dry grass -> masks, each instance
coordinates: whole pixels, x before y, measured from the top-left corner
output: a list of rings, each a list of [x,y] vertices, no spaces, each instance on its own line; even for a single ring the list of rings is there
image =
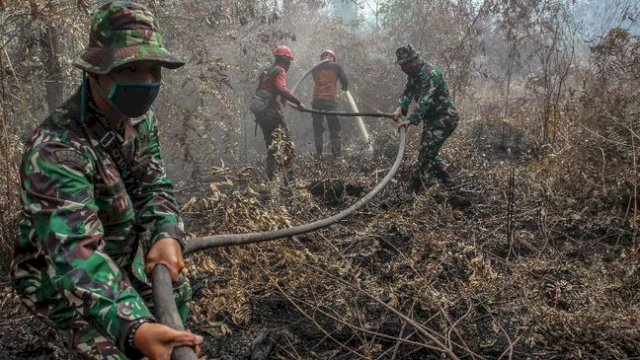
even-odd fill
[[[628,174],[629,159],[606,151],[602,162],[602,137],[578,131],[547,149],[544,155],[532,153],[525,143],[517,153],[499,147],[477,148],[477,123],[465,122],[448,144],[446,153],[464,187],[452,194],[435,187],[414,198],[402,185],[401,178],[359,214],[331,228],[304,237],[265,244],[218,250],[194,258],[189,270],[193,279],[210,278],[194,306],[195,321],[212,334],[234,334],[257,322],[283,333],[275,357],[286,359],[329,358],[424,358],[444,356],[450,358],[604,358],[627,358],[640,351],[640,339],[634,325],[640,320],[636,292],[639,279],[633,250],[632,193],[633,178]],[[211,193],[189,204],[208,226],[198,227],[197,234],[266,230],[310,221],[337,211],[324,207],[321,198],[311,196],[304,187],[291,190],[296,195],[290,200],[267,198],[270,190],[245,177],[224,170],[225,188],[216,183]],[[360,173],[358,167],[337,165],[321,171],[327,179],[347,174],[346,181],[371,186],[371,172]],[[276,301],[282,303],[278,311],[265,314],[265,304]],[[297,161],[300,168],[313,169],[315,165],[303,157]],[[486,131],[503,132],[499,124],[484,124]],[[414,155],[410,156],[400,174],[408,174]],[[385,169],[385,161],[378,157],[376,168]],[[528,137],[524,134],[506,132],[506,136]],[[342,197],[343,207],[353,199]]]
[[[535,102],[511,100],[507,118],[502,108],[504,98],[496,96],[466,107],[460,127],[443,149],[462,187],[452,192],[435,187],[415,196],[402,185],[415,163],[419,131],[413,130],[405,164],[394,181],[360,213],[330,228],[292,239],[212,251],[191,257],[187,267],[196,295],[191,314],[194,326],[210,338],[230,342],[245,333],[253,337],[256,326],[278,335],[270,359],[413,359],[446,358],[496,359],[620,359],[636,357],[640,353],[639,318],[638,219],[638,105],[637,82],[604,84],[592,80],[565,101],[553,123],[553,143],[543,144]],[[308,184],[316,179],[371,188],[382,175],[395,151],[394,130],[373,133],[376,153],[372,159],[345,150],[347,163],[317,165],[306,156],[295,157],[296,183],[287,187],[281,178],[270,186],[263,183],[256,168],[208,167],[202,171],[214,178],[203,190],[183,189],[184,211],[193,236],[270,230],[300,224],[331,215],[356,200],[346,192],[310,193]],[[228,134],[233,144],[240,127],[210,108],[189,112],[168,106],[180,132],[175,138],[176,147],[190,145],[175,166],[209,164],[225,143],[194,136],[212,126],[215,133]],[[15,233],[18,210],[16,193],[17,173],[13,160],[20,152],[7,95],[5,76],[1,81],[0,146],[0,244],[7,250]],[[25,355],[35,339],[22,333],[42,330],[18,303],[7,282],[0,290],[0,324],[18,331],[9,344]],[[231,119],[242,118],[226,96],[238,94],[201,73],[202,94],[212,95]],[[388,95],[370,84],[364,86],[372,102]],[[281,144],[282,164],[293,158],[289,144]],[[374,78],[379,85],[388,81],[387,71],[377,71]],[[249,71],[236,71],[242,79],[254,77]],[[225,79],[217,66],[210,70]],[[185,92],[186,79],[176,91]]]
[[[511,129],[505,133],[500,122],[484,124],[480,133],[477,122],[465,121],[446,146],[445,153],[463,187],[453,193],[434,187],[416,197],[406,191],[402,180],[411,170],[416,151],[411,152],[395,181],[363,211],[333,227],[293,239],[218,250],[192,256],[187,269],[196,290],[196,301],[192,306],[193,326],[210,337],[231,340],[257,326],[279,335],[271,358],[292,359],[331,358],[344,359],[505,358],[629,358],[640,351],[640,338],[635,326],[640,321],[637,294],[640,278],[634,250],[633,174],[626,170],[632,166],[633,156],[620,156],[618,151],[606,146],[607,138],[597,133],[577,131],[538,155],[525,146],[511,153],[498,145],[478,147],[479,137],[497,133],[527,139],[521,130]],[[269,230],[295,225],[328,216],[356,199],[344,194],[328,207],[322,194],[311,195],[306,186],[311,178],[341,179],[346,183],[370,188],[389,163],[384,150],[366,167],[358,155],[347,155],[347,163],[318,165],[304,155],[296,158],[297,184],[287,188],[278,181],[271,188],[260,181],[253,167],[235,170],[223,166],[212,170],[217,181],[209,184],[208,189],[185,201],[184,209],[194,236]],[[2,301],[3,315],[20,306],[11,295]],[[410,149],[414,149],[419,132],[412,132]],[[13,322],[15,316],[6,316],[2,321]],[[374,134],[388,140],[391,134]]]

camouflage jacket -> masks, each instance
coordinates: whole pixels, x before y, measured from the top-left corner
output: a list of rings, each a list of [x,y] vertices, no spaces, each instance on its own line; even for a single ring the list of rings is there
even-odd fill
[[[421,120],[425,120],[425,127],[428,122],[446,114],[454,113],[456,110],[455,105],[449,94],[447,84],[440,68],[431,64],[427,61],[423,60],[420,65],[420,69],[415,74],[409,75],[405,89],[399,100],[400,105],[404,115],[407,115],[411,103],[414,99],[418,107],[409,113],[409,120],[416,126]]]
[[[152,109],[140,118],[127,120],[121,135],[125,139],[121,150],[131,161],[131,168],[137,180],[135,192],[128,194],[116,165],[80,123],[80,96],[78,92],[52,113],[34,132],[26,146],[21,167],[21,187],[22,217],[20,223],[20,236],[14,246],[13,276],[16,290],[24,304],[37,315],[52,325],[62,329],[72,328],[79,317],[93,325],[122,349],[130,327],[136,319],[153,317],[142,296],[131,283],[138,280],[148,282],[144,269],[140,248],[147,250],[158,240],[167,237],[176,239],[184,245],[183,225],[173,194],[173,186],[166,176],[159,148],[158,131]],[[107,121],[90,102],[86,122]]]

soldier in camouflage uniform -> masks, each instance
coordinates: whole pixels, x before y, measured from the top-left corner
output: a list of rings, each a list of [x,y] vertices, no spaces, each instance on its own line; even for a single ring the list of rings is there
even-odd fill
[[[145,6],[125,1],[115,1],[100,8],[92,21],[89,46],[73,64],[83,70],[83,82],[78,91],[48,117],[34,132],[26,146],[21,167],[21,200],[23,207],[19,239],[15,242],[12,272],[15,289],[27,308],[51,326],[60,330],[71,347],[90,359],[124,359],[131,358],[168,359],[174,346],[190,346],[198,350],[203,338],[186,331],[178,331],[154,322],[149,273],[157,263],[167,266],[174,282],[174,294],[184,322],[187,314],[186,302],[191,298],[190,286],[180,273],[183,268],[184,230],[170,180],[166,176],[159,148],[157,124],[151,107],[160,86],[161,67],[176,69],[185,63],[165,49],[154,17]]]
[[[443,144],[456,128],[459,118],[455,105],[449,94],[446,81],[443,76],[441,69],[421,58],[410,44],[396,49],[397,62],[408,76],[408,80],[403,94],[399,100],[400,105],[396,109],[393,114],[396,121],[403,115],[408,117],[402,124],[403,126],[416,125],[423,121],[423,130],[419,158],[419,166],[412,179],[412,185],[416,191],[433,184],[433,178],[439,180],[444,186],[453,187],[454,183],[444,168],[443,160],[438,155]]]

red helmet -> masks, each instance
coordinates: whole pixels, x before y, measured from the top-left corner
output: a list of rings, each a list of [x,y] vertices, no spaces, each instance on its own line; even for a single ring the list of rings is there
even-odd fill
[[[321,60],[325,55],[330,55],[333,59],[333,61],[337,61],[337,58],[335,52],[330,49],[326,49],[321,52],[320,56]]]
[[[277,57],[281,56],[282,57],[286,57],[292,60],[294,59],[293,54],[290,48],[284,45],[280,45],[274,50],[273,54]]]

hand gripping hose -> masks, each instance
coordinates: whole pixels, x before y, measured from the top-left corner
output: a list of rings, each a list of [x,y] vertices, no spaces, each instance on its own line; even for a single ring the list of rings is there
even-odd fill
[[[184,328],[174,299],[171,279],[169,270],[165,265],[159,264],[154,268],[152,277],[153,285],[154,312],[156,317],[159,322],[177,330],[184,330]],[[172,353],[172,360],[197,360],[196,355],[192,348],[188,347],[175,347]]]

